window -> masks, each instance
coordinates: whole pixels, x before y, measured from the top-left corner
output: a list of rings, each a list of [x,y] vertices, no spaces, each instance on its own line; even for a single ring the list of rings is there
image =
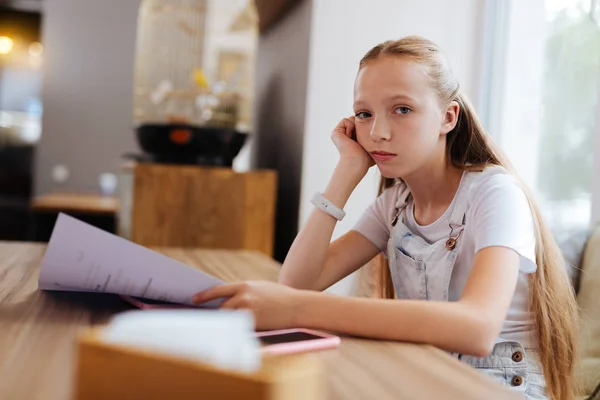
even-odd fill
[[[495,30],[504,32],[501,61],[488,78],[496,81],[483,86],[490,88],[491,103],[499,107],[487,109],[489,114],[498,113],[487,121],[489,130],[513,162],[518,173],[533,190],[552,229],[558,233],[586,227],[591,222],[593,180],[600,172],[594,170],[595,149],[595,137],[599,132],[598,102],[600,90],[600,13],[595,12],[596,0],[535,0],[525,2],[512,0],[501,27],[496,26]],[[505,84],[498,86],[498,80]]]
[[[591,219],[594,142],[598,122],[596,114],[600,80],[600,28],[590,9],[591,1],[563,0],[546,0],[546,26],[545,51],[542,99],[542,119],[537,188],[542,204],[552,226],[565,229],[586,226]]]

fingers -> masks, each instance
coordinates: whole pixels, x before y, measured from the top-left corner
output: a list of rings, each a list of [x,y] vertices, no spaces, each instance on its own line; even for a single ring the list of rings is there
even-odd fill
[[[346,136],[352,138],[355,128],[355,124],[354,117],[352,116],[348,118],[345,118],[344,120],[346,127]]]
[[[357,140],[356,136],[355,117],[351,116],[341,120],[332,132],[331,138],[341,155],[350,152],[356,153],[358,150],[356,147]]]
[[[351,116],[340,121],[332,133],[332,138],[338,135],[342,135],[351,138],[354,136],[355,128],[354,117]]]
[[[192,300],[195,304],[207,302],[215,299],[234,296],[242,287],[243,283],[235,283],[231,284],[226,284],[213,287],[199,293],[194,296]]]
[[[235,296],[230,298],[221,304],[219,308],[221,309],[225,309],[236,310],[236,309],[243,308],[242,305],[239,300],[238,296]]]
[[[352,117],[350,118],[345,118],[339,122],[335,130],[347,136],[350,137],[355,128],[353,119]]]

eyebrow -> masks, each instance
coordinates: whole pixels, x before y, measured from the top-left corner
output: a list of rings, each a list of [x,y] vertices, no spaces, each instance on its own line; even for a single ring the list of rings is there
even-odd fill
[[[413,103],[417,103],[417,102],[413,97],[406,95],[401,94],[399,95],[395,95],[387,99],[387,100],[392,101],[405,100]],[[361,100],[357,100],[353,105],[355,107],[359,106],[365,102]]]

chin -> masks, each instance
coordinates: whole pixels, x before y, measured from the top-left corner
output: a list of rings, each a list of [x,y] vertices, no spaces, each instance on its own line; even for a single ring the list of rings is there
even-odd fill
[[[377,165],[377,166],[382,177],[391,179],[395,179],[401,177],[402,175],[401,171],[398,171],[398,168],[391,168],[388,166],[383,166]]]

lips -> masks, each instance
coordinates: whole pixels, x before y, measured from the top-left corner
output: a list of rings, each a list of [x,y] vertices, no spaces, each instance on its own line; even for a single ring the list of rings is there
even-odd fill
[[[370,153],[372,157],[375,161],[382,162],[389,161],[396,157],[396,154],[383,151],[374,151]]]

